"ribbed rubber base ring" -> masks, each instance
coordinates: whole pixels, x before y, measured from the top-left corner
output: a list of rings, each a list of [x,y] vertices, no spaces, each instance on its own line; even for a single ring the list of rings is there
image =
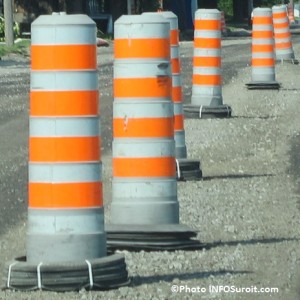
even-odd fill
[[[246,86],[248,90],[252,90],[256,89],[260,90],[273,89],[277,89],[277,91],[281,87],[279,83],[275,82],[250,82],[252,83],[247,83]]]
[[[105,226],[107,235],[107,244],[108,250],[113,251],[117,250],[140,251],[142,250],[147,251],[157,251],[161,250],[164,251],[187,250],[197,250],[202,249],[206,246],[193,238],[198,234],[184,225],[176,224],[164,225],[166,224],[158,225],[122,225],[108,224]]]
[[[23,290],[44,290],[60,292],[73,291],[78,291],[82,289],[93,290],[103,290],[114,289],[123,286],[128,285],[130,282],[126,268],[125,259],[123,255],[119,254],[114,254],[101,258],[75,262],[69,262],[45,263],[41,262],[36,264],[26,262],[26,257],[20,257],[15,259],[7,264],[5,270],[5,284],[4,289]]]
[[[176,162],[177,180],[180,181],[185,181],[198,180],[202,179],[202,174],[201,165],[199,160],[185,159],[177,159],[178,164]],[[178,167],[179,165],[179,173],[178,171]]]
[[[226,118],[231,117],[232,111],[231,107],[227,105],[211,106],[204,106],[189,104],[185,104],[187,105],[183,105],[184,116],[187,118],[195,118],[199,119],[204,118]]]

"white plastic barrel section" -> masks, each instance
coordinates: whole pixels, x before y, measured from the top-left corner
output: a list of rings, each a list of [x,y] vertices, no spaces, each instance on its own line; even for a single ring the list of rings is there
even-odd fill
[[[287,14],[287,9],[285,5],[278,6],[272,6],[273,18],[274,28],[275,48],[276,60],[292,60],[295,58],[293,49],[292,45],[289,20]]]
[[[222,94],[221,60],[221,13],[216,9],[198,9],[195,14],[194,48],[193,67],[193,80],[191,104],[202,106],[216,106],[223,105]]]
[[[99,258],[106,255],[106,236],[104,230],[101,163],[101,147],[98,81],[96,55],[96,24],[88,17],[84,15],[74,15],[57,14],[41,16],[32,23],[31,32],[31,64],[30,109],[29,166],[29,194],[27,248],[27,262],[46,262],[75,261],[87,259]]]
[[[253,11],[253,18],[252,41],[252,82],[259,82],[270,83],[275,82],[275,71],[274,48],[273,28],[272,19],[272,10],[269,8],[255,8]]]
[[[160,14],[144,14],[131,16],[123,16],[115,22],[114,97],[113,112],[113,171],[111,217],[111,224],[137,225],[162,224],[179,224],[179,209],[177,195],[174,131],[174,112],[171,97],[172,82],[170,60],[170,23]]]

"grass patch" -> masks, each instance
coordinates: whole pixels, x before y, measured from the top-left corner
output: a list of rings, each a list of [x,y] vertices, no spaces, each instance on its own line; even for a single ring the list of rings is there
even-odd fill
[[[9,47],[5,45],[0,45],[0,57],[8,54],[13,53],[23,55],[28,55],[30,44],[31,43],[30,40],[23,40],[19,42],[14,44],[13,46]]]

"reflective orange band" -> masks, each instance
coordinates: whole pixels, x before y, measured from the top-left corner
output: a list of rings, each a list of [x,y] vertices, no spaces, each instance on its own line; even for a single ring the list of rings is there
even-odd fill
[[[257,45],[252,45],[252,52],[273,52],[274,50],[274,45],[272,44],[267,44],[261,45],[255,44]]]
[[[151,157],[147,158],[113,158],[113,177],[172,177],[176,175],[176,171],[175,158],[173,157],[166,157],[156,158]]]
[[[273,21],[272,23],[272,18],[266,17],[254,17],[253,20],[253,25],[272,25]]]
[[[94,161],[99,161],[101,157],[100,148],[100,137],[95,137],[29,137],[29,160],[32,162],[59,162]]]
[[[63,70],[86,69],[97,69],[97,54],[96,45],[31,45],[31,70]]]
[[[290,38],[291,37],[291,33],[290,32],[286,32],[284,33],[275,33],[275,38],[277,39],[281,39]]]
[[[278,13],[273,13],[273,18],[276,19],[282,19],[287,17],[287,13],[285,12],[282,12]]]
[[[83,183],[29,183],[29,195],[28,204],[30,208],[73,208],[94,207],[103,206],[102,191],[102,182],[85,182]]]
[[[113,121],[113,136],[116,138],[144,138],[142,137],[149,138],[157,138],[172,137],[174,129],[174,120],[173,116],[168,118],[138,118],[132,119],[134,118],[123,119],[115,118]]]
[[[221,75],[202,75],[194,74],[193,77],[193,84],[204,85],[221,85]]]
[[[284,43],[275,43],[275,48],[277,49],[281,49],[292,48],[292,46],[291,42],[288,42]]]
[[[193,63],[194,67],[221,67],[221,58],[219,57],[202,57],[194,56],[193,59]]]
[[[195,38],[194,41],[194,47],[199,48],[211,48],[216,49],[221,48],[221,39],[217,38]]]
[[[184,128],[184,119],[182,114],[180,115],[175,115],[174,118],[175,120],[174,125],[174,129],[175,131],[179,130],[183,130]]]
[[[252,66],[261,67],[259,66],[264,67],[273,67],[275,63],[274,64],[274,59],[270,58],[252,58]]]
[[[171,97],[171,78],[168,76],[161,76],[163,77],[151,78],[119,78],[121,79],[115,78],[114,81],[114,97]]]
[[[274,23],[274,29],[284,29],[284,28],[288,30],[289,26],[289,23],[287,22],[283,23]]]
[[[273,38],[273,31],[253,31],[252,34],[252,38],[271,38],[269,39]]]
[[[175,86],[177,87],[172,87],[172,101],[175,102],[182,102],[182,87],[180,86]]]
[[[39,91],[31,91],[30,96],[30,116],[67,116],[98,115],[99,113],[99,91],[47,91],[43,92]]]
[[[170,46],[169,39],[164,38],[160,38],[135,39],[129,38],[127,39],[115,39],[114,44],[114,49],[115,59],[128,58],[170,58]]]
[[[170,33],[170,43],[173,47],[175,45],[176,47],[179,43],[179,31],[174,29],[175,30],[171,30]]]
[[[172,74],[176,74],[180,73],[180,63],[179,58],[175,58],[171,59],[171,64]]]
[[[196,19],[195,22],[195,30],[220,30],[221,28],[221,24],[220,20],[202,20]]]

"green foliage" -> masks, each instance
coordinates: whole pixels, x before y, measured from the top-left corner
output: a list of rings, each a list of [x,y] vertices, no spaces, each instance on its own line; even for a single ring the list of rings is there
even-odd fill
[[[0,46],[0,57],[10,53],[14,53],[24,55],[28,55],[29,52],[30,42],[29,40],[23,40],[23,41],[16,43],[11,47],[7,47],[6,45]]]
[[[3,17],[0,17],[0,42],[6,41],[5,40],[5,21]],[[14,22],[13,26],[14,38],[16,38],[20,36],[20,28],[19,23],[15,22]]]
[[[225,14],[228,15],[232,16],[233,14],[233,0],[220,0],[218,3],[218,8],[220,11],[224,11]]]

